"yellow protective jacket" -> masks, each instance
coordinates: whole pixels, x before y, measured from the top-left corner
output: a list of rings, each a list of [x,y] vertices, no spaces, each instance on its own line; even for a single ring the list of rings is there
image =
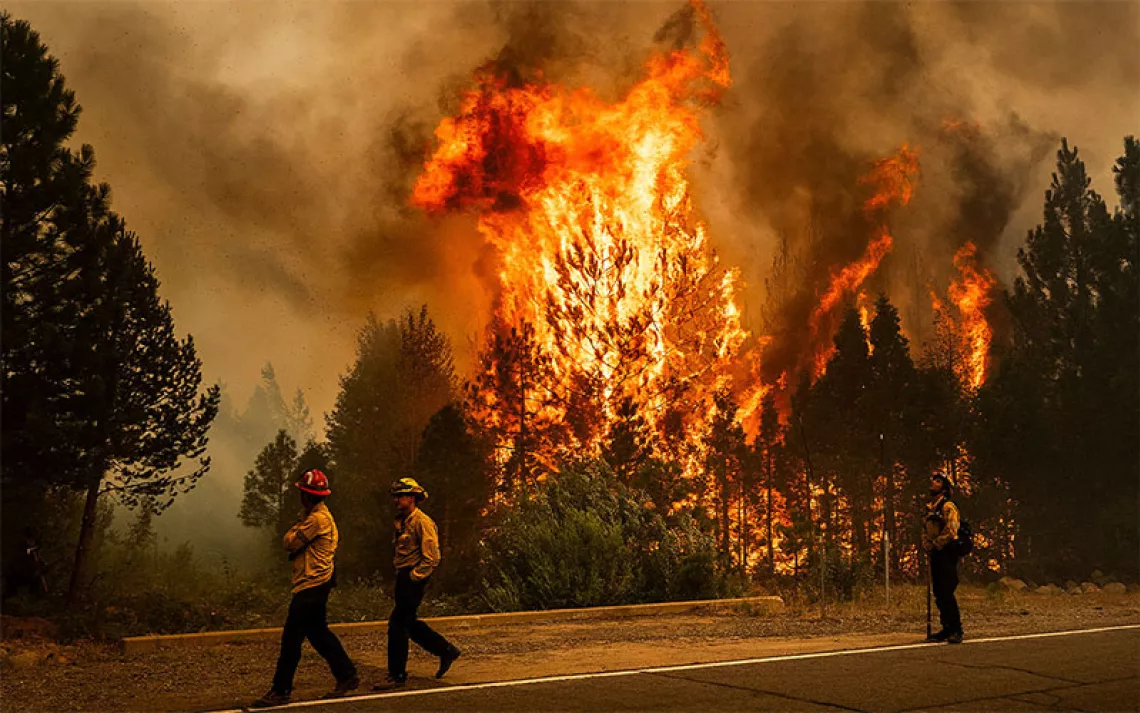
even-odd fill
[[[327,583],[333,576],[335,553],[339,538],[337,526],[326,505],[322,502],[317,504],[305,517],[288,531],[283,539],[284,547],[289,553],[293,564],[292,593],[295,594],[303,590]]]
[[[956,540],[960,524],[960,515],[956,505],[944,496],[940,496],[927,505],[923,539],[923,543],[932,543],[933,549],[940,550],[948,544]]]
[[[396,520],[394,538],[394,566],[398,570],[411,567],[410,578],[414,581],[420,581],[430,576],[441,560],[437,528],[433,520],[417,507],[408,516]]]

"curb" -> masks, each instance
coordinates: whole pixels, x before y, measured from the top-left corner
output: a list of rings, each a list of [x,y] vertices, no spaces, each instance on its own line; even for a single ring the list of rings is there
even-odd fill
[[[701,610],[728,610],[745,607],[762,610],[768,613],[782,609],[784,604],[779,596],[756,596],[730,599],[688,601],[573,609],[565,609],[452,616],[428,618],[423,620],[444,632],[480,625],[503,625],[527,623],[547,623],[571,620],[582,620],[677,614]],[[129,656],[154,652],[160,649],[212,646],[221,644],[280,640],[282,628],[264,628],[183,634],[127,637],[122,640],[122,654]],[[339,635],[367,634],[387,631],[387,621],[330,624],[330,630]]]

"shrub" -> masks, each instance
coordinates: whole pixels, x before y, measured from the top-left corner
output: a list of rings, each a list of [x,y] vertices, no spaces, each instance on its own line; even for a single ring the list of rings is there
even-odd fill
[[[565,469],[542,484],[538,493],[495,515],[483,543],[483,562],[490,575],[484,583],[484,601],[491,610],[570,608],[713,596],[719,593],[721,583],[715,571],[715,554],[711,538],[700,532],[689,517],[678,517],[670,528],[644,492],[621,486],[605,463],[584,461]]]

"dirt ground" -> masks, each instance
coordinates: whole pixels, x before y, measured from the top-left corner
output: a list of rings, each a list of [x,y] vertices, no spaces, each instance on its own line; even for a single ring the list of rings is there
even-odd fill
[[[445,682],[455,684],[734,659],[790,653],[916,642],[925,634],[925,591],[919,588],[896,590],[891,608],[878,601],[829,607],[821,620],[818,607],[789,607],[781,613],[763,614],[748,611],[501,626],[454,626],[441,630],[465,651]],[[168,649],[127,659],[111,645],[57,646],[31,636],[4,641],[4,668],[0,683],[0,706],[4,711],[127,710],[209,710],[245,704],[268,689],[276,657],[276,644],[269,642],[227,644],[206,648]],[[1140,623],[1140,594],[1094,594],[1053,596],[1025,593],[994,596],[981,589],[963,588],[958,591],[968,638]],[[358,664],[365,688],[383,679],[386,655],[384,634],[344,636],[343,644]],[[322,661],[307,646],[295,684],[294,700],[317,698],[334,683]],[[436,662],[414,647],[409,669],[415,685],[431,685]]]

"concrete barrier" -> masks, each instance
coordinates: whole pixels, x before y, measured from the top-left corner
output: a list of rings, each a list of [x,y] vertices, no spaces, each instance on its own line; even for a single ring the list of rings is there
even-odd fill
[[[760,610],[766,612],[777,611],[783,607],[782,598],[775,596],[758,596],[729,599],[655,603],[605,607],[480,614],[425,618],[433,627],[445,633],[474,627],[519,624],[539,624],[563,621],[678,614],[705,611]],[[279,640],[282,628],[265,628],[168,635],[153,635],[123,638],[122,643],[123,653],[129,656],[154,652],[162,648],[199,647],[230,643]],[[362,622],[330,624],[330,628],[339,635],[367,634],[387,631],[387,621]]]

